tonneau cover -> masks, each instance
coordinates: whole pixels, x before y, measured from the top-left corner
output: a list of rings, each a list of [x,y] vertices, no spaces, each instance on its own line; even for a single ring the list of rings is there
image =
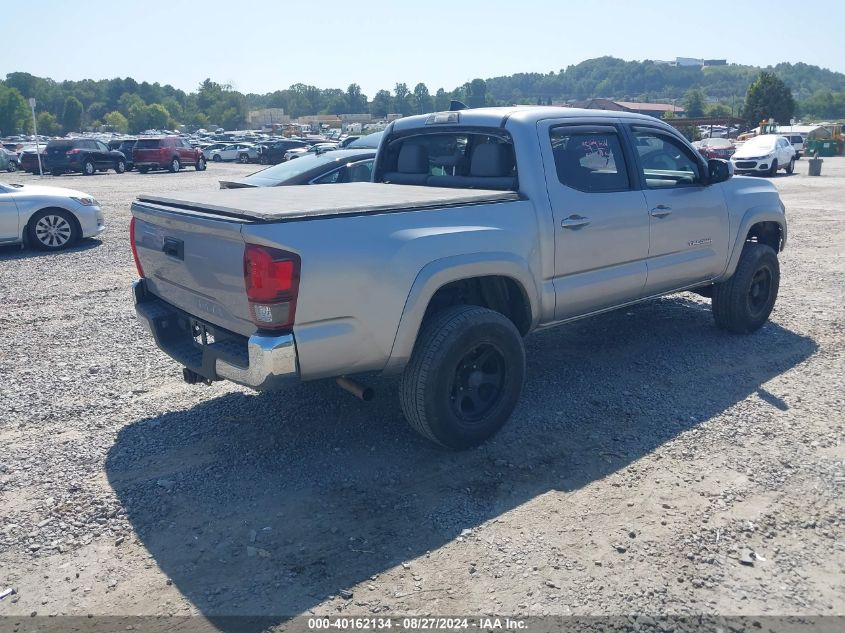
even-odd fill
[[[137,197],[138,202],[177,208],[203,213],[270,222],[312,218],[330,215],[381,213],[392,211],[422,209],[517,200],[518,193],[510,191],[459,189],[363,182],[325,185],[309,185],[230,189],[186,193],[142,194]]]

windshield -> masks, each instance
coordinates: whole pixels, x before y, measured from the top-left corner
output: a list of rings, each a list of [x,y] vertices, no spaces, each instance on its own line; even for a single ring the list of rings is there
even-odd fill
[[[135,149],[153,148],[159,148],[161,144],[161,139],[140,139],[136,142]]]
[[[253,177],[272,179],[282,181],[292,178],[322,165],[327,165],[335,162],[344,160],[344,156],[340,156],[335,152],[328,152],[330,153],[305,155],[295,160],[287,161],[261,171],[251,174],[247,178]]]

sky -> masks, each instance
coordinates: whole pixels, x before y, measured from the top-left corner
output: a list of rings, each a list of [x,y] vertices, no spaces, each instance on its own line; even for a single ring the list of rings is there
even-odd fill
[[[99,79],[130,76],[139,81],[158,82],[193,92],[205,77],[247,93],[267,93],[301,82],[324,88],[342,88],[356,82],[370,98],[381,88],[392,90],[397,81],[413,86],[423,81],[433,94],[440,86],[449,91],[476,77],[485,78],[523,72],[555,72],[586,59],[607,55],[626,59],[723,58],[733,63],[763,66],[800,61],[845,73],[845,38],[830,32],[816,16],[829,16],[840,26],[841,0],[815,0],[810,16],[803,16],[799,4],[778,0],[733,2],[671,2],[534,0],[433,0],[398,2],[367,0],[296,2],[257,0],[132,0],[88,2],[0,0],[0,26],[7,42],[17,43],[0,54],[0,78],[16,70],[59,80]]]

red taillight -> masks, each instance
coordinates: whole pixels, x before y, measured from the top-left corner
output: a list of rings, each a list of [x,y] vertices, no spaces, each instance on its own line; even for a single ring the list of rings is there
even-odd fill
[[[136,241],[136,218],[133,216],[130,221],[130,240],[131,250],[138,274],[142,279],[144,276],[143,269],[138,256]]]
[[[261,328],[274,329],[290,328],[294,322],[299,283],[301,262],[299,256],[290,252],[247,243],[244,254],[244,274],[245,286],[253,322]]]
[[[66,153],[66,155],[78,154],[82,151],[80,149],[76,148],[69,150]]]

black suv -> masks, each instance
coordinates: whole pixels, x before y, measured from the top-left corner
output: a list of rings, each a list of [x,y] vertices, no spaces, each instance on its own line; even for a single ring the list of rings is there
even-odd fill
[[[262,164],[276,164],[283,162],[285,153],[291,149],[307,147],[309,144],[305,142],[296,140],[287,139],[283,140],[264,142],[257,146],[259,154],[259,162]]]
[[[68,172],[80,172],[85,175],[92,175],[98,171],[105,171],[109,169],[114,169],[116,173],[123,173],[126,169],[126,157],[122,152],[115,150],[110,150],[106,144],[101,141],[93,139],[60,139],[49,141],[46,150],[50,171],[55,177]]]
[[[137,141],[136,139],[125,139],[120,142],[119,148],[117,146],[117,150],[124,154],[126,158],[126,170],[131,171],[134,167],[133,154],[133,150]]]

